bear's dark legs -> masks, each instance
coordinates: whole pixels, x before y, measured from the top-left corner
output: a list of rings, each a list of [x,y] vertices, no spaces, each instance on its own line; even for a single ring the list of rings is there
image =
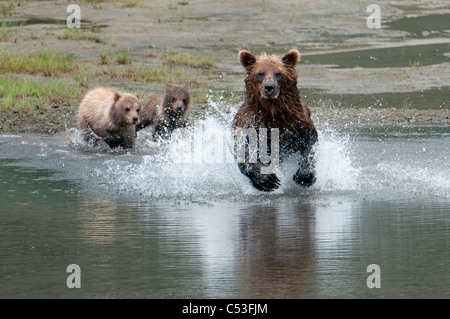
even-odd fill
[[[261,174],[261,167],[264,165],[260,163],[238,163],[238,167],[243,174],[249,178],[253,186],[254,187],[259,190],[262,191],[270,192],[278,188],[280,184],[280,182],[276,174]]]
[[[124,142],[121,136],[117,136],[110,134],[108,131],[103,139],[108,145],[111,148],[123,147]]]
[[[312,186],[316,181],[315,163],[314,154],[313,152],[310,152],[309,155],[303,156],[299,163],[299,167],[293,178],[296,183],[301,186],[306,187]]]

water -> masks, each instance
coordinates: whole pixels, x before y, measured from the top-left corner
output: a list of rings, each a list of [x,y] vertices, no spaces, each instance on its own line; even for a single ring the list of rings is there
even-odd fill
[[[322,90],[306,89],[308,88],[301,89],[302,95],[310,100],[317,105],[309,104],[312,106],[324,106],[319,103],[327,100],[332,106],[342,106],[346,108],[350,107],[355,108],[372,108],[375,106],[378,108],[389,108],[421,110],[437,110],[441,109],[445,110],[449,108],[448,103],[448,96],[450,96],[450,86],[443,86],[443,87],[411,92],[387,92],[367,94],[353,94],[347,93],[333,94]]]
[[[413,15],[398,19],[388,23],[387,26],[393,29],[406,31],[410,33],[410,35],[422,35],[422,32],[427,31],[433,35],[430,31],[434,31],[434,34],[440,36],[442,32],[448,32],[450,27],[448,22],[450,18],[450,14],[429,14],[431,15],[417,16]]]
[[[310,55],[305,55],[301,58],[304,64],[319,65],[326,65],[335,68],[386,68],[409,67],[418,67],[444,63],[450,61],[448,56],[450,48],[449,43],[432,43],[434,44],[413,45],[370,49],[356,50],[345,52]]]
[[[320,129],[320,141],[317,147],[317,183],[309,189],[301,189],[291,182],[292,168],[289,164],[278,172],[283,184],[275,193],[261,193],[252,189],[233,163],[178,163],[173,155],[191,142],[191,134],[165,145],[149,142],[144,134],[139,136],[139,148],[130,152],[93,151],[82,145],[76,133],[53,135],[0,135],[0,232],[0,298],[448,298],[450,294],[449,256],[450,232],[450,132],[448,127],[422,126],[403,128],[374,127],[352,131],[335,131],[323,125]],[[223,116],[207,117],[199,122],[205,130],[192,133],[197,137],[209,130],[223,132],[228,126],[232,112],[222,112],[217,104],[209,102]],[[78,264],[81,270],[81,289],[69,289],[66,285],[69,264]],[[378,264],[381,271],[381,288],[369,289],[366,283],[368,277],[367,266]]]
[[[5,20],[8,27],[22,27],[32,25],[60,25],[66,27],[67,25],[67,20],[63,19],[45,18],[33,16],[28,16],[23,19],[11,20]],[[100,28],[104,28],[108,25],[101,24],[95,25],[90,21],[84,18],[80,23],[80,27],[83,29],[88,29],[97,30]]]

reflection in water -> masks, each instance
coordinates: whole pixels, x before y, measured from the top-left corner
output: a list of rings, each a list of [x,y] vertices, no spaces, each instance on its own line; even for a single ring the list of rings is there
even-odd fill
[[[310,203],[299,202],[295,204],[285,205],[252,206],[243,209],[240,216],[238,249],[239,265],[241,272],[239,280],[242,282],[245,296],[251,298],[299,298],[308,295],[311,284],[310,272],[315,253],[313,232],[314,208]]]
[[[86,194],[81,199],[83,204],[80,210],[80,229],[79,234],[80,238],[92,245],[113,245],[119,238],[127,236],[130,233],[129,224],[123,223],[123,217],[120,212],[124,212],[123,204]],[[136,217],[140,217],[138,215],[132,214]],[[133,223],[133,225],[138,225],[138,223]]]

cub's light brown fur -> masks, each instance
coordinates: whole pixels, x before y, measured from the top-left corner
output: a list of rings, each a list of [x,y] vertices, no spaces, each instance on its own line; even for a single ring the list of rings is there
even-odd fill
[[[190,96],[188,89],[184,86],[174,85],[168,85],[165,91],[165,94],[152,98],[144,107],[140,115],[140,121],[136,129],[139,130],[149,126],[153,127],[153,136],[155,139],[160,138],[169,138],[172,132],[177,128],[185,127],[186,123],[185,114],[189,106]]]
[[[113,88],[107,87],[99,87],[88,92],[84,97],[79,107],[77,117],[78,128],[82,130],[85,140],[89,141],[92,137],[91,131],[101,138],[111,147],[115,147],[120,146],[124,148],[130,148],[134,146],[135,140],[135,127],[138,122],[141,103],[137,94],[122,93]]]

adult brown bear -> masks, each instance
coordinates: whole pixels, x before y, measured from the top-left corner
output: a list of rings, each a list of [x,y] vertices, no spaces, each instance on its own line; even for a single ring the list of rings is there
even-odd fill
[[[272,129],[279,129],[279,158],[280,162],[289,155],[296,154],[298,158],[298,168],[293,178],[296,183],[305,187],[311,186],[316,181],[312,148],[318,139],[318,133],[312,120],[309,107],[302,101],[297,84],[297,74],[295,68],[300,58],[299,53],[295,50],[290,50],[283,56],[262,54],[258,57],[245,50],[239,52],[238,56],[241,63],[247,71],[245,82],[246,93],[244,102],[239,109],[233,121],[233,128],[245,132],[250,129],[254,129],[259,133],[261,128],[266,128],[270,133]],[[252,184],[256,189],[269,192],[279,187],[280,181],[275,173],[265,174],[260,170],[268,165],[259,159],[255,162],[248,161],[250,155],[246,154],[245,161],[238,163],[240,171],[249,178]],[[270,141],[267,150],[258,149],[258,152],[264,151],[270,153]]]

